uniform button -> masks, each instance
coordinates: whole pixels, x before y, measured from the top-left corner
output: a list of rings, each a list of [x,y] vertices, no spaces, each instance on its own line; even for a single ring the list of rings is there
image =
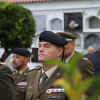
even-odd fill
[[[28,73],[24,73],[25,77],[27,74]]]
[[[22,91],[23,93],[23,88]]]

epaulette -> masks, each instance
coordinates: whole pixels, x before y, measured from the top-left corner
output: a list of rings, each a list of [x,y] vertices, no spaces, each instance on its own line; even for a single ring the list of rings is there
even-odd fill
[[[24,73],[24,76],[27,76],[28,73]]]
[[[34,68],[29,71],[29,72],[40,69],[42,66],[38,66]]]
[[[7,66],[6,63],[2,62],[0,62],[1,65],[3,66]]]
[[[16,70],[13,70],[13,72],[16,72]]]
[[[83,58],[83,60],[88,60],[88,58]]]

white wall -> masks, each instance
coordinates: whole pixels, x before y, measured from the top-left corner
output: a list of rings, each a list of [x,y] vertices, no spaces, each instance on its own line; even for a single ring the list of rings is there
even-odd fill
[[[82,12],[83,14],[83,32],[100,32],[100,29],[89,29],[88,26],[87,18],[91,16],[97,16],[98,11],[100,7],[100,1],[98,0],[78,0],[72,1],[74,0],[70,0],[68,1],[49,2],[43,2],[23,3],[21,5],[29,9],[33,12],[33,15],[45,15],[46,17],[46,28],[47,30],[51,30],[52,32],[51,28],[50,21],[55,18],[59,18],[62,22],[62,30],[60,31],[64,31],[64,13],[73,12]],[[76,47],[77,50],[82,51],[84,46],[83,41],[83,33],[77,33],[80,35],[81,41],[81,45],[80,47]],[[53,31],[56,32],[58,31]],[[41,32],[36,32],[39,33]]]

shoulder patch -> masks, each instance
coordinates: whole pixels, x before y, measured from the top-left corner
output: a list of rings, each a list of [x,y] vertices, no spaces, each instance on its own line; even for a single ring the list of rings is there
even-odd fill
[[[25,76],[27,76],[27,73],[24,73]]]
[[[14,72],[16,72],[15,68],[13,71]]]
[[[40,69],[42,66],[38,66],[30,70],[30,72],[36,70]]]
[[[6,63],[2,62],[0,62],[1,65],[3,66],[7,66]]]
[[[83,60],[88,60],[88,58],[83,58]]]

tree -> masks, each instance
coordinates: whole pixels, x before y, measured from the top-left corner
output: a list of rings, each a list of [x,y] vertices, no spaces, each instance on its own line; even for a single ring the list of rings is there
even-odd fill
[[[0,60],[3,61],[5,61],[7,57],[11,54],[14,48],[18,47],[29,48],[31,45],[32,44],[32,40],[34,36],[36,30],[35,29],[35,22],[31,11],[19,5],[5,2],[0,2],[0,45],[2,49],[3,47],[5,51],[2,56]]]

